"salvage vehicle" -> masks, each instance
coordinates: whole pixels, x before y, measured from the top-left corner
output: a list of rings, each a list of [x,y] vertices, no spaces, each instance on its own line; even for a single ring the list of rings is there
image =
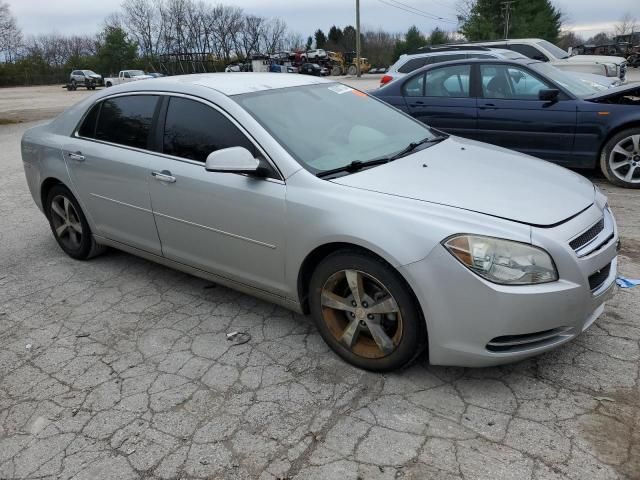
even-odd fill
[[[626,81],[627,60],[618,56],[604,55],[572,55],[546,40],[533,38],[527,39],[515,39],[484,42],[474,42],[463,45],[484,46],[494,48],[510,49],[535,60],[546,62],[562,70],[566,70],[607,76],[619,78],[622,82]]]
[[[468,59],[429,65],[418,70],[402,79],[376,90],[372,94],[431,126],[450,133],[512,149],[572,168],[600,168],[610,183],[624,187],[640,189],[640,85],[633,84],[603,89],[581,80],[546,63],[527,59],[523,60]]]
[[[36,205],[44,212],[59,247],[72,258],[86,260],[110,246],[311,315],[322,337],[340,357],[361,368],[383,371],[407,366],[426,349],[432,364],[480,367],[516,361],[550,350],[575,338],[597,319],[615,288],[618,232],[605,196],[584,177],[547,162],[490,145],[440,133],[368,94],[326,79],[300,75],[221,73],[168,77],[149,82],[134,82],[101,91],[73,106],[49,124],[33,127],[24,133],[21,150],[28,185]],[[300,126],[315,134],[300,134]]]
[[[69,82],[66,86],[67,90],[76,90],[80,86],[87,88],[89,90],[95,90],[96,86],[101,85],[102,83],[102,76],[90,70],[75,70],[71,72]]]
[[[130,82],[154,78],[152,75],[147,74],[141,70],[123,70],[119,72],[118,77],[109,77],[104,79],[104,83],[107,88],[112,86]]]
[[[327,68],[323,67],[318,64],[310,63],[305,63],[299,68],[299,73],[307,75],[322,76],[326,76],[330,74],[329,70]]]

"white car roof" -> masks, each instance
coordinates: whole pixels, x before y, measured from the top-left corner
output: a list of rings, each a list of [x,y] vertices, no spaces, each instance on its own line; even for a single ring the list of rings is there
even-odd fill
[[[218,91],[228,96],[236,95],[253,92],[275,89],[334,82],[325,79],[309,76],[297,74],[275,73],[239,72],[241,73],[213,73],[185,75],[161,78],[154,80],[154,85],[160,86],[160,82],[167,83],[179,82],[185,84],[191,84],[213,89]]]

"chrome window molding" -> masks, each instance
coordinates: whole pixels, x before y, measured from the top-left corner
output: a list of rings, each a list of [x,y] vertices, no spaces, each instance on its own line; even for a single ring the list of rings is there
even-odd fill
[[[98,99],[88,107],[73,131],[72,136],[76,138],[84,140],[153,155],[204,167],[204,162],[178,157],[161,152],[124,145],[93,138],[85,137],[79,135],[79,130],[86,117],[95,105],[110,99],[124,96],[143,95],[147,95],[163,97],[180,97],[199,102],[215,110],[224,116],[245,135],[274,170],[280,178],[264,178],[263,180],[281,184],[286,184],[284,176],[276,164],[259,143],[245,128],[223,109],[208,100],[195,96],[175,92],[155,91],[136,91],[134,92],[121,92],[106,96]]]

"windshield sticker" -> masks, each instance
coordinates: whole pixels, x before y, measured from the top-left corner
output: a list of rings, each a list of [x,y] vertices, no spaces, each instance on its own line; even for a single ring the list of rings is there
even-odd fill
[[[328,89],[338,94],[343,94],[348,92],[353,91],[353,89],[345,85],[339,84],[328,87]]]

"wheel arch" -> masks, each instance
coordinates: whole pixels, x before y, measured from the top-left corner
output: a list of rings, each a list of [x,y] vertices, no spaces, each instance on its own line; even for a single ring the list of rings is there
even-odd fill
[[[318,246],[307,255],[299,268],[297,282],[297,290],[301,308],[304,314],[310,314],[308,298],[309,284],[313,273],[321,261],[337,251],[348,250],[366,254],[376,258],[381,261],[398,274],[398,276],[405,285],[416,306],[421,317],[427,327],[422,307],[414,290],[411,286],[409,282],[395,266],[386,258],[370,249],[357,244],[342,241],[340,242],[331,242]]]
[[[47,212],[46,211],[46,201],[49,191],[56,185],[62,185],[68,188],[62,181],[55,177],[48,177],[41,183],[40,190],[40,200],[43,207],[43,211]]]
[[[629,129],[636,128],[640,128],[640,120],[636,120],[625,123],[623,123],[609,130],[606,135],[601,144],[597,163],[599,168],[600,164],[599,161],[604,151],[605,147],[611,138],[623,131]]]

